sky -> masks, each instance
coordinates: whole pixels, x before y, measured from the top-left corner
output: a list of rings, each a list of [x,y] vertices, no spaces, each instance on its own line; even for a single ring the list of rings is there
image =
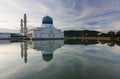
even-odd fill
[[[0,0],[0,30],[4,30],[3,31],[6,29],[8,30],[19,31],[20,29],[20,19],[23,18],[24,13],[26,13],[28,22],[27,21],[28,28],[40,27],[41,26],[42,18],[47,15],[51,16],[53,18],[54,22],[54,26],[59,29],[66,30],[95,30],[103,32],[114,31],[119,31],[120,29],[120,0]]]

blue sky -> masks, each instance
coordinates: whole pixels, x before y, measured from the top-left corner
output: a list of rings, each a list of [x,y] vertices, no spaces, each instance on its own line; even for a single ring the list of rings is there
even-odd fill
[[[113,31],[117,31],[120,30],[120,0],[0,0],[0,28],[3,29],[19,30],[20,28],[20,20],[23,16],[24,13],[26,13],[28,17],[28,28],[36,27],[40,27],[41,25],[42,18],[47,15],[51,16],[54,20],[54,26],[59,29],[66,30],[70,29],[71,30],[76,30],[74,29],[81,30],[86,30],[84,29],[91,30],[96,30],[104,32],[107,32],[111,30]]]

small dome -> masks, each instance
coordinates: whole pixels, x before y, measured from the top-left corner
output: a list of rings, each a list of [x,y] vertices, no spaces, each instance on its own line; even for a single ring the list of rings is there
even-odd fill
[[[45,16],[44,18],[43,16],[42,23],[43,24],[53,24],[53,19],[49,16]]]

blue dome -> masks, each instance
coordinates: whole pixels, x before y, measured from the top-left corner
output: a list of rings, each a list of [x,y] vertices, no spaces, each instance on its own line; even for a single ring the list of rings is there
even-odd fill
[[[45,16],[44,18],[43,16],[42,23],[43,24],[53,24],[53,19],[49,16]]]

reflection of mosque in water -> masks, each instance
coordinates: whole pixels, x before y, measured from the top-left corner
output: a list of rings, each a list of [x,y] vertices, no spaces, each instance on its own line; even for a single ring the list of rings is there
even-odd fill
[[[0,44],[10,44],[12,42],[9,40],[0,40]]]
[[[120,42],[118,41],[113,41],[105,40],[107,41],[103,40],[99,40],[101,41],[95,40],[66,40],[65,39],[64,44],[75,45],[85,45],[85,46],[89,45],[102,44],[106,44],[111,47],[116,45],[120,46]]]
[[[30,42],[25,41],[21,43],[21,57],[23,58],[24,57],[25,64],[27,61],[27,52],[28,46],[31,48],[35,49],[35,50],[43,52],[42,53],[42,57],[44,61],[49,61],[53,58],[53,54],[56,49],[61,48],[61,46],[65,45],[64,44],[63,40],[40,40],[36,41],[28,41]]]

